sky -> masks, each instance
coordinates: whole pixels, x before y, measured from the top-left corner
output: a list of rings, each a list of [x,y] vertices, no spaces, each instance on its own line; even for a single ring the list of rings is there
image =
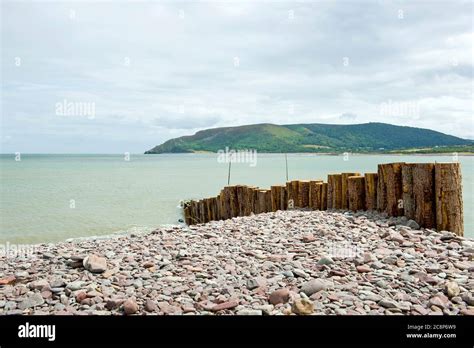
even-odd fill
[[[465,138],[474,138],[473,75],[473,2],[460,0],[440,1],[286,1],[277,0],[231,1],[20,1],[4,0],[1,4],[1,113],[0,153],[141,153],[171,138],[192,134],[201,129],[259,123],[318,123],[351,124],[370,122],[383,122],[431,129]]]

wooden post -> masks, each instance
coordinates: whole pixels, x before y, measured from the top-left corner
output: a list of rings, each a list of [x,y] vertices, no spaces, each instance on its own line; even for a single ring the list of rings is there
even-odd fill
[[[258,191],[258,198],[257,213],[262,213],[266,212],[267,207],[266,204],[266,194],[267,190],[263,190],[261,189],[259,190]]]
[[[298,182],[298,206],[302,208],[305,208],[309,206],[309,197],[310,181],[304,180]]]
[[[333,193],[334,179],[332,174],[329,174],[327,178],[327,209],[332,209],[333,207]]]
[[[192,201],[192,224],[198,224],[200,220],[199,209],[199,202],[197,201]]]
[[[377,190],[378,174],[376,173],[365,173],[365,187],[366,209],[369,210],[376,210],[377,208]]]
[[[295,181],[288,182],[287,181],[286,186],[288,194],[288,207],[290,206],[289,202],[292,201],[293,207],[294,208],[298,207],[299,205],[298,192],[299,191],[298,186],[299,181],[293,180]]]
[[[413,170],[416,163],[404,163],[402,166],[402,175],[401,173],[402,181],[402,197],[403,201],[404,215],[409,219],[415,219],[415,207],[414,194],[413,190],[414,188],[413,183],[414,185],[413,178]]]
[[[220,194],[216,196],[216,203],[215,201],[216,207],[216,220],[220,220],[222,219],[221,210],[221,198]]]
[[[390,216],[399,216],[403,215],[403,196],[401,168],[403,163],[390,163],[386,164],[378,164],[378,177],[377,200],[377,209],[386,213]]]
[[[321,210],[321,202],[322,190],[323,182],[320,180],[312,180],[311,182],[310,180],[309,201],[309,207],[313,209],[314,210]]]
[[[190,205],[186,205],[183,210],[184,220],[187,225],[191,225],[191,207]]]
[[[204,211],[205,209],[204,201],[203,200],[199,200],[198,204],[198,208],[199,212],[198,219],[199,223],[204,223],[205,221],[205,217],[204,219],[205,213]]]
[[[271,190],[269,189],[270,190],[266,190],[265,197],[265,202],[266,212],[272,212],[272,203],[271,194]]]
[[[365,210],[365,176],[350,176],[347,181],[348,189],[348,208],[353,211]]]
[[[326,210],[328,209],[327,205],[328,199],[328,183],[323,183],[322,187],[321,196],[321,210]]]
[[[464,236],[463,215],[462,186],[462,178],[460,164],[458,163],[435,163],[435,193],[436,215],[436,225],[438,231],[447,230],[455,233],[460,236]]]
[[[329,174],[328,177],[328,209],[342,209],[342,174]]]
[[[436,228],[436,209],[435,186],[435,165],[432,163],[417,163],[413,169],[413,194],[415,205],[415,211],[414,220],[423,227],[428,228]],[[462,206],[462,199],[461,204]]]
[[[271,193],[272,207],[272,211],[282,210],[283,209],[282,200],[282,190],[285,190],[285,186],[281,185],[273,185],[275,186],[271,186]]]
[[[281,194],[280,198],[282,210],[287,210],[288,208],[288,195],[287,186],[282,186],[282,189],[280,193]]]
[[[244,196],[245,186],[243,185],[237,185],[235,186],[236,190],[237,208],[236,214],[238,214],[235,216],[244,216],[245,205],[245,201]]]
[[[360,173],[342,173],[341,190],[341,208],[344,209],[348,209],[348,178],[351,176],[360,176]]]
[[[235,217],[239,216],[239,203],[237,193],[237,189],[235,186],[231,186],[230,188],[231,208],[231,217]]]

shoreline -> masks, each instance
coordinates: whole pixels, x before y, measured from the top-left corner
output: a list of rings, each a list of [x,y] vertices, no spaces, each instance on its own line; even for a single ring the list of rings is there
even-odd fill
[[[457,236],[449,232],[411,229],[404,218],[389,218],[374,212],[346,213],[338,211],[313,211],[292,210],[266,213],[187,227],[176,225],[160,227],[149,233],[106,239],[40,244],[33,255],[20,259],[0,257],[0,315],[19,314],[43,314],[66,315],[83,314],[106,315],[141,314],[171,314],[194,315],[208,314],[267,315],[314,314],[327,315],[452,314],[474,314],[474,282],[471,275],[474,270],[474,240]]]

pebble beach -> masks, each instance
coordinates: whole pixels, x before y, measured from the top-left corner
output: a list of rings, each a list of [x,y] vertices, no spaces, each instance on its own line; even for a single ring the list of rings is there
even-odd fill
[[[393,218],[374,212],[358,212],[289,210],[248,216],[190,226],[163,226],[150,233],[114,237],[36,245],[33,254],[19,257],[0,255],[0,315],[474,315],[474,241],[448,232],[420,228],[415,222],[404,217]]]

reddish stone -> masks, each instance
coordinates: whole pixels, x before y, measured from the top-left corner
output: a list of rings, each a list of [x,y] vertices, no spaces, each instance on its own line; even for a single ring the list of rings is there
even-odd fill
[[[87,298],[87,294],[83,291],[78,292],[75,296],[76,302],[80,303],[85,299]]]
[[[1,278],[0,281],[0,285],[7,285],[12,283],[17,279],[13,276],[8,276],[4,278]]]
[[[240,304],[239,303],[237,300],[233,300],[218,304],[213,307],[212,306],[212,311],[216,312],[218,311],[235,308],[236,307]]]
[[[315,238],[313,234],[307,234],[302,237],[302,241],[306,243],[307,243],[311,242],[316,241],[316,236]]]
[[[288,289],[286,288],[281,288],[283,289],[279,289],[271,293],[269,297],[269,302],[274,305],[280,304],[281,303],[285,303],[289,301],[290,293]]]
[[[365,265],[359,265],[361,266],[357,266],[356,268],[359,273],[364,273],[371,272],[371,268],[369,266]]]

